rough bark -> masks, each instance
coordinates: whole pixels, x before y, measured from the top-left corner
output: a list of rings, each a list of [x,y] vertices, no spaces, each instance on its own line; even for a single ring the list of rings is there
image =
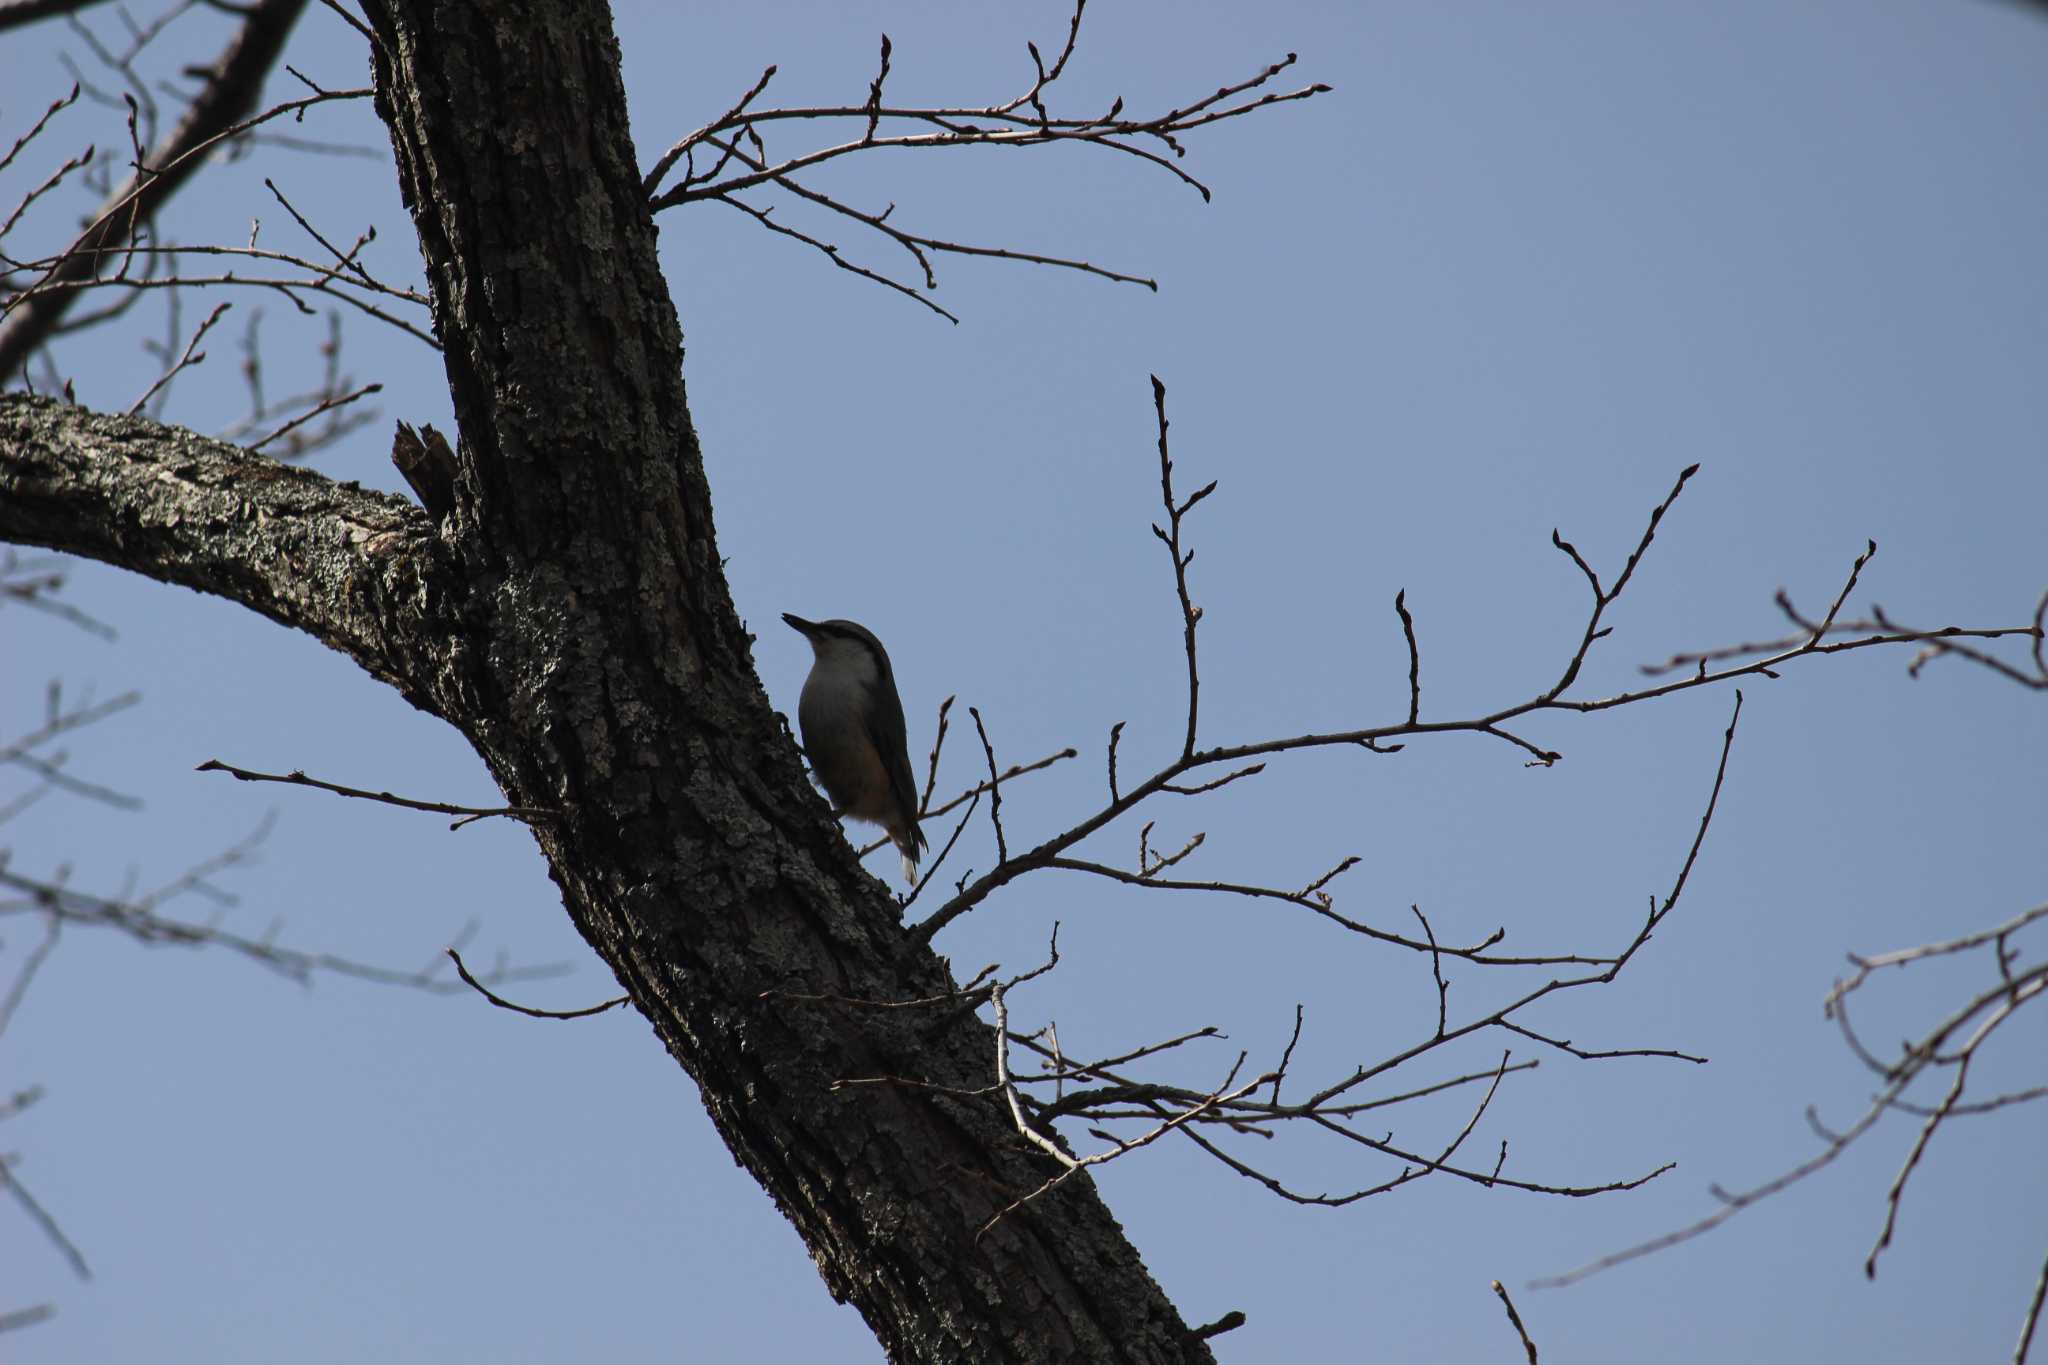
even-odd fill
[[[1059,1169],[1019,1140],[996,1105],[880,1085],[831,1090],[840,1078],[896,1074],[971,1088],[989,1084],[994,1035],[973,1015],[804,1004],[790,994],[901,1001],[951,989],[946,963],[905,935],[894,900],[860,868],[762,693],[718,563],[709,496],[681,382],[681,337],[635,170],[609,13],[589,0],[496,7],[385,0],[368,6],[378,38],[377,87],[427,264],[460,432],[456,511],[438,530],[413,506],[140,419],[102,417],[42,399],[0,398],[0,537],[76,552],[233,599],[329,642],[469,737],[512,803],[560,813],[535,829],[569,914],[700,1089],[719,1133],[803,1235],[832,1294],[857,1306],[895,1361],[1209,1361],[1207,1344],[1191,1336],[1084,1175],[976,1235],[989,1218]]]

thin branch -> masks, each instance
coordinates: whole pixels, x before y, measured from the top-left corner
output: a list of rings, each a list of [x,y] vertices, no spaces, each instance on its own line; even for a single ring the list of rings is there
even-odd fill
[[[492,991],[470,973],[456,948],[451,947],[443,951],[453,962],[461,981],[475,990],[494,1006],[534,1018],[568,1020],[589,1017],[630,1002],[630,996],[623,995],[590,1007],[568,1011],[553,1011],[520,1005],[506,999]]]
[[[0,1121],[13,1118],[31,1107],[42,1099],[46,1093],[41,1086],[32,1086],[17,1092],[0,1103]]]
[[[1047,1193],[1080,1170],[1110,1161],[1147,1145],[1181,1127],[1218,1105],[1238,1098],[1272,1081],[1269,1072],[1233,1088],[1231,1084],[1244,1059],[1241,1055],[1223,1085],[1192,1106],[1164,1119],[1155,1127],[1133,1139],[1115,1141],[1108,1149],[1079,1157],[1072,1156],[1060,1143],[1044,1135],[1023,1113],[1020,1099],[1011,1078],[1008,1059],[1009,1031],[1003,984],[990,987],[990,1002],[995,1012],[997,1086],[1008,1104],[1015,1127],[1022,1136],[1065,1168],[1034,1190],[1018,1198],[989,1219],[976,1234],[983,1235],[1011,1213]]]
[[[4,998],[0,998],[0,1036],[4,1034],[34,978],[56,947],[60,939],[61,920],[54,914],[48,918],[44,937],[28,955]],[[18,1111],[24,1105],[15,1105],[9,1112]]]
[[[1078,141],[1131,155],[1165,169],[1209,199],[1208,188],[1167,159],[1136,144],[1132,139],[1146,136],[1166,143],[1179,155],[1175,135],[1274,105],[1329,92],[1321,83],[1286,92],[1276,92],[1220,109],[1214,105],[1257,88],[1290,67],[1297,58],[1292,54],[1244,82],[1223,88],[1203,100],[1146,120],[1121,119],[1121,101],[1106,115],[1081,118],[1043,118],[1018,114],[1014,105],[983,108],[888,107],[868,102],[847,106],[739,112],[688,136],[678,147],[721,144],[717,134],[779,121],[898,120],[930,125],[937,131],[889,136],[866,135],[773,163],[752,162],[749,172],[723,180],[711,179],[716,172],[684,181],[655,196],[650,205],[655,211],[768,183],[851,153],[877,148],[933,148],[984,145],[1029,146]],[[674,165],[672,157],[664,156],[665,169]]]
[[[196,348],[205,335],[233,304],[224,301],[216,306],[195,331],[180,357],[126,410],[132,416],[140,412],[149,401],[168,386],[184,369],[205,362],[205,352],[197,352]]]
[[[880,59],[878,75],[871,85],[867,105],[867,128],[862,140],[871,144],[874,140],[881,115],[883,87],[890,70],[892,50],[892,43],[885,32],[880,38]]]
[[[930,260],[931,252],[1009,260],[1056,267],[1094,275],[1117,282],[1142,285],[1157,292],[1157,281],[1101,267],[1084,260],[924,236],[901,229],[889,221],[894,205],[876,214],[857,209],[837,198],[815,190],[785,174],[773,177],[775,186],[821,208],[864,225],[897,244],[919,264],[927,290],[938,286]],[[710,144],[732,159],[757,168],[766,167],[761,159],[741,149],[738,143],[712,138]],[[737,204],[735,189],[708,196]],[[902,292],[912,292],[909,287],[894,281],[883,281]],[[837,260],[836,248],[827,250]],[[869,273],[849,264],[857,273]]]
[[[84,151],[69,158],[41,182],[26,193],[0,224],[0,240],[4,240],[38,200],[55,190],[74,172],[91,164],[96,151],[94,146],[88,145]],[[25,268],[9,261],[7,274],[11,276],[17,270]],[[15,298],[9,297],[6,307],[11,308]],[[0,315],[4,315],[4,309],[0,309]]]
[[[351,249],[345,253],[331,243],[289,200],[270,178],[266,177],[263,182],[272,195],[302,229],[335,258],[336,267],[346,272],[368,287],[380,289],[386,288],[373,279],[357,258],[362,249],[376,237],[374,227],[366,230]]]
[[[1598,577],[1575,548],[1554,529],[1551,537],[1553,545],[1568,556],[1587,579],[1592,590],[1594,601],[1581,641],[1556,684],[1540,700],[1544,703],[1554,702],[1575,682],[1593,643],[1608,633],[1600,627],[1604,613],[1620,597],[1653,541],[1658,526],[1681,494],[1687,482],[1698,472],[1700,465],[1696,463],[1682,470],[1670,493],[1652,512],[1646,529],[1611,588],[1603,591]]]
[[[1864,568],[1877,551],[1875,540],[1867,540],[1866,551],[1856,558],[1844,584],[1822,621],[1813,629],[1811,642],[1818,643],[1833,625],[1843,605],[1853,590]]]
[[[194,770],[201,772],[222,771],[239,781],[279,783],[314,788],[349,798],[367,800],[419,811],[460,816],[450,827],[451,831],[488,817],[503,816],[531,823],[558,819],[558,813],[544,808],[518,807],[481,808],[400,797],[388,792],[376,792],[353,788],[308,777],[304,772],[295,770],[285,774],[270,774],[241,769],[210,758]]]
[[[211,66],[208,81],[168,138],[109,199],[57,266],[37,285],[10,301],[0,333],[0,378],[11,376],[50,335],[76,297],[71,291],[51,291],[45,286],[96,276],[109,252],[124,236],[132,242],[134,225],[149,220],[200,166],[204,152],[222,140],[288,110],[284,105],[254,119],[247,117],[306,0],[254,0],[245,23]],[[369,91],[338,92],[292,103],[298,110],[328,99],[368,95]]]
[[[1020,260],[1074,270],[1157,289],[1157,282],[1072,259],[927,237],[904,231],[888,221],[894,208],[869,214],[797,181],[795,175],[844,156],[880,148],[913,149],[1077,143],[1105,148],[1159,167],[1209,199],[1209,189],[1176,163],[1185,151],[1178,136],[1211,123],[1326,92],[1320,84],[1289,91],[1262,92],[1262,87],[1295,62],[1292,54],[1244,81],[1150,119],[1125,119],[1120,99],[1105,114],[1080,117],[1055,116],[1045,107],[1044,93],[1059,78],[1078,41],[1083,4],[1075,4],[1060,57],[1048,68],[1035,44],[1027,44],[1036,77],[1023,95],[983,107],[899,107],[884,103],[884,87],[891,70],[892,46],[883,34],[879,72],[858,105],[755,110],[754,103],[777,71],[771,65],[724,115],[671,144],[644,177],[642,187],[655,211],[701,200],[720,199],[740,207],[769,229],[808,243],[840,266],[926,304],[940,315],[954,319],[903,282],[844,260],[837,245],[774,220],[768,211],[734,197],[752,189],[778,188],[877,232],[909,253],[921,268],[926,289],[937,287],[928,256],[939,252]],[[850,125],[847,140],[777,160],[770,159],[760,133],[765,126],[790,122]],[[718,153],[707,169],[697,167],[698,149]],[[682,178],[663,191],[661,185],[680,163]],[[908,123],[913,131],[891,131]]]
[[[1410,702],[1407,722],[1413,726],[1419,719],[1420,692],[1419,677],[1419,650],[1416,637],[1413,618],[1405,604],[1405,589],[1396,592],[1395,608],[1400,619],[1409,656],[1409,684]]]
[[[1162,530],[1156,523],[1150,529],[1166,545],[1170,558],[1181,612],[1188,684],[1186,729],[1181,761],[1192,761],[1197,737],[1199,678],[1196,631],[1203,612],[1191,602],[1186,572],[1194,556],[1192,550],[1182,551],[1181,527],[1186,514],[1219,486],[1213,480],[1182,503],[1176,501],[1172,481],[1173,466],[1168,443],[1169,422],[1165,405],[1165,387],[1157,375],[1150,376],[1158,431],[1157,443],[1161,469],[1161,492],[1170,530]]]
[[[293,252],[258,245],[256,233],[245,244],[159,242],[138,240],[119,249],[123,258],[143,261],[168,260],[189,256],[218,257],[285,264],[306,270],[311,278],[303,280],[279,280],[230,275],[215,279],[185,276],[155,280],[156,287],[183,288],[238,283],[331,292],[336,286],[358,289],[429,309],[431,300],[418,288],[390,284],[372,275],[359,258],[361,250],[375,240],[374,227],[364,231],[346,254],[321,241],[338,259],[327,264]],[[120,285],[139,287],[145,282],[118,276],[101,279],[47,283],[32,287],[53,292],[76,291]],[[16,262],[14,269],[48,271],[64,264],[66,252]]]
[[[1884,1224],[1865,1263],[1866,1275],[1874,1275],[1878,1257],[1890,1242],[1905,1189],[1940,1126],[1971,1109],[1963,1100],[1971,1061],[2009,1019],[2032,1001],[2048,996],[2048,961],[2014,972],[2008,946],[2013,933],[2048,918],[2047,904],[1979,933],[1873,957],[1856,957],[1857,973],[1830,989],[1825,1011],[1841,1025],[1844,1036],[1859,1057],[1885,1077],[1885,1085],[1850,1126],[1837,1130],[1823,1126],[1810,1108],[1807,1117],[1824,1144],[1815,1155],[1751,1189],[1731,1193],[1716,1186],[1711,1190],[1721,1206],[1712,1213],[1671,1232],[1599,1258],[1569,1272],[1535,1281],[1535,1287],[1558,1287],[1705,1234],[1747,1208],[1772,1197],[1831,1164],[1900,1102],[1907,1089],[1932,1068],[1947,1066],[1955,1072],[1940,1104],[1922,1112],[1925,1120],[1887,1194]],[[1997,980],[1952,1010],[1919,1037],[1902,1043],[1896,1061],[1881,1063],[1858,1042],[1848,1020],[1848,997],[1883,967],[1902,967],[1975,949],[1990,949]],[[2028,1333],[2036,1319],[2029,1314]]]
[[[431,969],[407,972],[367,964],[332,954],[308,952],[279,945],[274,939],[275,927],[260,938],[237,934],[215,922],[199,923],[169,918],[159,913],[160,907],[184,895],[198,894],[230,905],[234,899],[207,880],[216,872],[245,860],[267,831],[268,820],[253,835],[228,850],[198,864],[163,886],[136,897],[104,897],[73,890],[61,879],[41,880],[23,876],[0,865],[0,888],[18,893],[23,899],[13,903],[0,901],[0,914],[28,911],[50,913],[69,924],[114,929],[148,946],[218,947],[247,958],[303,985],[317,974],[326,973],[442,994],[467,989],[459,983],[437,979]],[[492,981],[531,980],[560,975],[561,967],[540,967],[499,969],[489,974]]]
[[[949,712],[956,699],[956,695],[948,695],[940,704],[937,715],[935,737],[929,756],[927,778],[920,796],[918,808],[920,819],[932,813],[930,805],[936,782],[938,764],[949,728]]]
[[[1442,955],[1429,922],[1417,905],[1411,905],[1411,909],[1422,926],[1426,938],[1430,946],[1431,969],[1438,997],[1437,1026],[1437,1036],[1441,1039],[1445,1034],[1447,1023],[1447,1008],[1448,984],[1443,974],[1441,964]]]
[[[1000,814],[1001,798],[1000,784],[1001,780],[994,753],[981,716],[977,708],[970,706],[969,711],[974,722],[983,747],[990,779],[985,786],[990,796],[991,810],[991,820],[997,844],[998,864],[1008,859],[1007,846]]]
[[[0,763],[16,762],[58,735],[92,724],[138,704],[142,698],[139,692],[131,691],[120,694],[104,702],[84,704],[70,711],[62,710],[56,686],[52,684],[50,714],[41,727],[0,747]]]
[[[960,319],[954,314],[908,285],[847,259],[837,246],[772,218],[772,208],[762,208],[732,196],[721,196],[718,200],[747,214],[773,232],[802,242],[820,251],[837,267],[880,284],[906,297],[957,325]]]
[[[1642,665],[1639,670],[1646,676],[1661,676],[1687,669],[1703,671],[1708,665],[1765,655],[1770,667],[1803,653],[1833,653],[1843,649],[1895,644],[1922,644],[1923,650],[1909,665],[1909,674],[1916,677],[1930,658],[1952,655],[1987,668],[2032,690],[2048,690],[2048,663],[2042,660],[2044,608],[2048,608],[2048,593],[2044,595],[2029,626],[1986,629],[1967,629],[1954,626],[1924,629],[1905,628],[1874,607],[1871,618],[1830,622],[1824,632],[1807,622],[1796,635],[1705,650],[1678,653],[1659,663]],[[2015,637],[2028,638],[2034,655],[2034,669],[2031,673],[1981,650],[1958,642],[1971,639],[1994,640]],[[1798,623],[1800,618],[1781,589],[1778,604]],[[1817,642],[1822,637],[1865,637],[1824,644]],[[1769,669],[1755,666],[1751,671],[1764,672]]]
[[[110,276],[73,281],[61,279],[47,285],[40,284],[7,301],[9,309],[38,290],[37,298],[107,289],[140,293],[149,291],[218,288],[264,289],[285,298],[301,315],[314,316],[317,310],[300,297],[301,293],[316,293],[408,335],[438,351],[440,342],[418,325],[346,289],[362,287],[360,282],[288,255],[259,250],[213,246],[168,246],[164,247],[135,247],[129,254],[139,257],[189,254],[243,256],[284,261],[305,266],[314,273],[306,278],[237,275],[231,271],[217,275]],[[409,291],[381,287],[376,291],[404,299]]]
[[[1529,1365],[1538,1365],[1538,1351],[1506,1289],[1501,1281],[1493,1280],[1491,1287],[1500,1300],[1525,1350]]]
[[[1077,750],[1067,747],[1028,764],[1016,764],[1004,769],[997,779],[979,783],[960,792],[940,805],[924,810],[919,818],[928,819],[944,815],[961,805],[1019,777],[1043,770],[1060,761],[1077,757]],[[886,838],[862,848],[863,855],[889,842]]]
[[[43,1322],[54,1316],[56,1311],[52,1304],[42,1303],[20,1309],[0,1312],[0,1333],[17,1330]]]
[[[0,1182],[44,1235],[60,1252],[80,1279],[88,1280],[92,1278],[90,1269],[81,1251],[65,1234],[55,1219],[29,1192],[12,1169],[13,1159],[0,1159]]]
[[[777,73],[777,66],[770,65],[740,100],[719,119],[679,141],[667,150],[643,179],[642,192],[651,197],[676,161],[716,131],[734,126],[753,100],[758,97]]]
[[[52,102],[32,126],[15,141],[7,153],[0,157],[0,172],[4,172],[18,156],[22,150],[37,138],[58,113],[74,104],[79,98],[81,87],[75,82],[70,91]],[[0,8],[0,15],[6,11]],[[6,234],[0,231],[0,238]]]
[[[1292,1060],[1295,1048],[1299,1041],[1305,1018],[1305,1011],[1301,1004],[1297,1002],[1293,1028],[1278,1065],[1274,1070],[1269,1103],[1275,1106],[1280,1104],[1280,1088]]]
[[[379,45],[375,35],[370,29],[335,0],[321,0],[322,4],[337,15],[352,28],[374,49]]]
[[[1900,633],[1847,640],[1829,640],[1810,631],[1781,651],[1653,685],[1602,697],[1582,698],[1568,696],[1594,643],[1612,632],[1603,621],[1642,564],[1659,527],[1699,466],[1684,469],[1669,492],[1652,511],[1646,528],[1610,587],[1575,548],[1553,532],[1553,544],[1575,564],[1589,585],[1592,602],[1577,644],[1555,683],[1534,697],[1464,719],[1420,721],[1418,695],[1411,689],[1410,703],[1418,718],[1390,724],[1329,732],[1316,732],[1196,749],[1184,741],[1181,754],[1142,782],[1127,788],[1113,778],[1109,801],[1093,814],[1028,849],[999,862],[926,917],[912,932],[924,942],[1008,883],[1035,870],[1087,861],[1065,858],[1066,851],[1165,790],[1192,786],[1181,779],[1199,769],[1294,751],[1341,746],[1390,753],[1403,747],[1388,740],[1453,733],[1479,733],[1513,745],[1546,766],[1561,756],[1507,728],[1522,718],[1549,712],[1586,714],[1644,702],[1754,675],[1775,676],[1794,659],[1927,639],[1924,633]],[[1172,533],[1155,525],[1153,529],[1174,557],[1190,664],[1190,731],[1195,730],[1198,676],[1192,651],[1193,625],[1200,614],[1184,591],[1185,552],[1176,548]],[[1946,635],[2034,635],[2034,629],[2021,627],[1986,631],[1944,631]],[[1364,928],[1319,905],[1317,911],[1357,932]],[[1155,405],[1163,409],[1163,395],[1155,378]],[[1428,952],[1428,945],[1406,940],[1406,946]],[[1183,513],[1200,497],[1177,505]],[[1419,663],[1413,680],[1419,688]]]
[[[905,908],[914,903],[938,873],[967,827],[978,806],[981,794],[977,791],[950,836],[902,903]]]
[[[2024,1317],[2013,1359],[2014,1365],[2025,1365],[2043,1314],[2044,1301],[2048,1301],[2048,1260],[2044,1260],[2028,1309]]]
[[[347,393],[323,399],[314,407],[285,423],[247,447],[251,450],[259,450],[266,445],[293,432],[322,414],[334,411],[365,396],[381,392],[383,387],[382,383],[370,383]],[[374,419],[374,414],[364,414],[358,425]]]

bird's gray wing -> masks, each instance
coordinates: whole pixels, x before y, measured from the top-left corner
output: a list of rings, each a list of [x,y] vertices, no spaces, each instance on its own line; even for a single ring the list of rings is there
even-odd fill
[[[875,704],[866,709],[870,718],[870,737],[882,759],[888,776],[892,798],[904,824],[921,851],[927,842],[917,821],[918,799],[915,777],[909,761],[904,713],[891,676],[884,672],[875,686]]]

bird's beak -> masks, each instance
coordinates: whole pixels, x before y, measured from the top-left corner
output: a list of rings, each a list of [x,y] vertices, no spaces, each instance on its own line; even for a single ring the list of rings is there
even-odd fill
[[[813,636],[817,628],[815,623],[790,613],[783,613],[782,618],[784,622],[808,638]]]

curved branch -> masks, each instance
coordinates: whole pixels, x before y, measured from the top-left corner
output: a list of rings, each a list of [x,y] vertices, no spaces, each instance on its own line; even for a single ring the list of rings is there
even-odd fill
[[[0,538],[73,553],[235,601],[350,654],[378,677],[396,681],[409,672],[401,658],[430,641],[438,624],[422,603],[449,600],[446,588],[431,594],[422,591],[436,542],[423,515],[402,500],[321,476],[173,426],[140,417],[103,415],[43,397],[0,394]],[[394,625],[407,619],[422,626],[417,635]]]

